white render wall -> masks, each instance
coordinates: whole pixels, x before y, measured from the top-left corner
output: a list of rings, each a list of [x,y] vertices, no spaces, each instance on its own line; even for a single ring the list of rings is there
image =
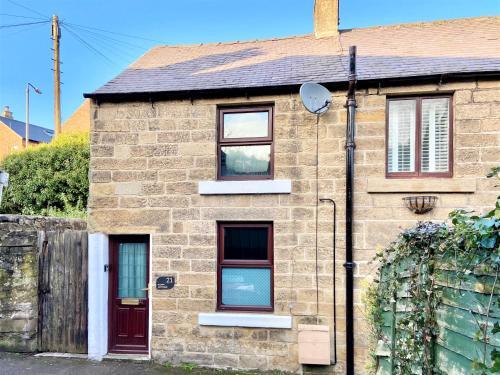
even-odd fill
[[[109,239],[107,235],[102,233],[89,233],[88,238],[89,249],[88,250],[88,355],[89,359],[100,361],[107,354],[108,348],[108,272],[105,272],[105,266],[109,261]]]

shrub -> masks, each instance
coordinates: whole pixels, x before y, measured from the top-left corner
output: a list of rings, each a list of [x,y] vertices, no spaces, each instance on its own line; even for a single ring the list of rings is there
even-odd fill
[[[42,215],[80,217],[85,216],[89,189],[88,176],[90,149],[89,151],[89,133],[82,133],[78,134],[63,134],[59,136],[49,144],[31,148],[11,154],[0,162],[0,167],[9,173],[9,186],[5,189],[0,212],[15,214]]]

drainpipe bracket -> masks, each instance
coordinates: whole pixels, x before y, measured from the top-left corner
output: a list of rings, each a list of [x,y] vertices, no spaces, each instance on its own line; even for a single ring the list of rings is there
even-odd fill
[[[345,270],[353,270],[355,267],[355,263],[353,262],[346,262],[342,265],[347,269]]]

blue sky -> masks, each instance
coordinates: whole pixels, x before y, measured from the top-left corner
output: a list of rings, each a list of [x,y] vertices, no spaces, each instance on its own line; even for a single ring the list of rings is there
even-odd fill
[[[268,38],[310,33],[313,29],[312,13],[314,0],[70,0],[0,0],[0,25],[37,22],[56,13],[67,25],[62,30],[61,50],[62,60],[62,120],[67,119],[83,100],[82,93],[94,90],[112,78],[151,47],[158,44],[185,44]],[[52,57],[50,33],[50,23],[0,29],[0,106],[9,105],[16,119],[24,120],[25,114],[25,102],[24,95],[26,82],[31,82],[43,91],[42,95],[33,94],[30,107],[30,122],[53,129],[53,104]],[[340,0],[341,6],[340,10],[341,28],[363,27],[388,24],[500,14],[500,0]],[[35,18],[13,17],[13,15]]]

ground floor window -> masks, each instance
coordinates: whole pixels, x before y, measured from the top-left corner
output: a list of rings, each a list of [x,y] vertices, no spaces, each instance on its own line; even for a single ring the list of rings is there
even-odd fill
[[[261,222],[218,222],[218,283],[217,304],[218,310],[259,311],[272,311],[274,304],[273,281],[273,223]]]

